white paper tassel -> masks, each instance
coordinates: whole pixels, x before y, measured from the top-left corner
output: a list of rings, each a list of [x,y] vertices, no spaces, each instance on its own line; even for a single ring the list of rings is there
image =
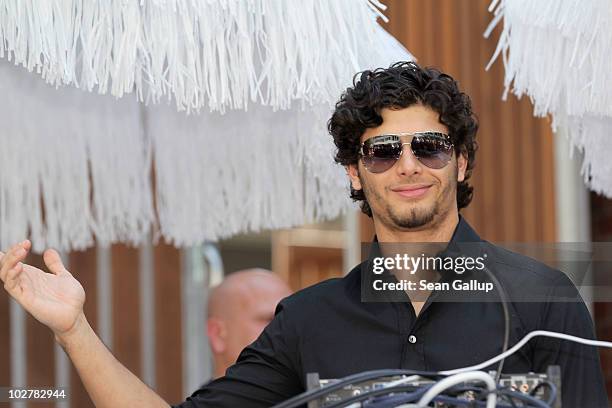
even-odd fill
[[[140,115],[140,105],[133,99],[116,100],[109,96],[94,95],[74,89],[67,88],[56,90],[22,69],[3,63],[0,67],[0,109],[3,113],[0,134],[0,243],[2,248],[24,237],[31,237],[37,252],[48,246],[64,250],[84,248],[93,244],[93,237],[103,243],[123,241],[137,243],[149,229],[154,218],[150,178],[150,145],[143,136]]]
[[[224,115],[212,114],[185,117],[161,105],[148,110],[147,126],[153,139],[156,170],[157,204],[162,234],[179,246],[226,237],[245,231],[255,231],[265,228],[280,228],[337,217],[348,205],[348,185],[341,167],[334,164],[331,137],[325,133],[325,115],[329,114],[327,107],[320,107],[318,111],[290,111],[274,112],[268,107],[256,107],[249,112],[233,111]]]
[[[593,0],[585,2],[572,0],[495,0],[489,9],[494,10],[495,16],[485,34],[486,37],[498,23],[503,21],[503,28],[496,51],[489,65],[501,54],[504,60],[506,95],[511,89],[518,97],[527,94],[534,104],[534,114],[540,116],[553,115],[553,131],[559,126],[566,126],[572,145],[584,151],[583,173],[587,185],[593,190],[612,198],[612,172],[607,160],[600,160],[602,152],[612,152],[604,149],[612,144],[612,112],[612,78],[610,70],[610,55],[612,48],[612,9],[609,0]]]
[[[584,177],[585,183],[596,193],[611,196],[610,180],[612,173],[612,162],[610,159],[610,152],[612,152],[612,118],[599,116],[585,116],[579,117],[556,114],[553,126],[557,128],[567,129],[568,135],[571,135],[572,148],[576,148],[583,152],[584,156],[581,171]],[[571,156],[574,152],[568,152]]]
[[[86,248],[95,242],[141,244],[151,230],[176,246],[190,246],[243,232],[287,227],[334,218],[351,205],[345,173],[333,160],[334,146],[325,126],[333,105],[358,70],[383,67],[399,60],[412,60],[412,56],[375,22],[384,6],[376,0],[307,0],[299,2],[272,0],[115,0],[100,2],[78,0],[0,0],[0,56],[40,74],[44,80],[8,63],[0,64],[0,111],[4,112],[0,137],[0,249],[29,236],[38,252],[48,246],[63,250]],[[122,98],[83,92],[66,85]],[[136,101],[165,103],[144,105]]]
[[[173,98],[179,110],[206,110],[246,109],[251,102],[286,110],[296,102],[311,104],[333,103],[346,80],[363,67],[377,67],[376,62],[389,62],[390,50],[398,57],[410,58],[404,49],[377,24],[376,19],[384,6],[376,0],[303,0],[299,1],[267,0],[119,0],[98,1],[77,0],[0,0],[0,57],[6,57],[18,64],[41,73],[47,82],[55,86],[68,84],[99,93],[109,93],[118,97],[135,91],[141,101],[153,102]]]
[[[131,98],[115,99],[68,88],[54,89],[26,71],[8,64],[0,64],[0,108],[4,114],[0,133],[0,228],[0,248],[27,237],[32,238],[36,252],[50,246],[61,250],[82,249],[92,245],[95,239],[103,243],[125,242],[138,246],[156,225],[161,238],[178,246],[187,246],[231,236],[243,232],[288,227],[337,217],[350,206],[348,184],[343,169],[333,161],[334,148],[326,129],[326,121],[331,112],[328,106],[322,105],[306,110],[273,111],[270,107],[254,105],[250,111],[230,111],[225,114],[207,113],[187,116],[166,105],[144,107]]]

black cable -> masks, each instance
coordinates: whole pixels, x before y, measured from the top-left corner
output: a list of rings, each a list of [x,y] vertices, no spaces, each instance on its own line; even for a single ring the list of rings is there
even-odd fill
[[[347,385],[363,382],[383,377],[417,375],[428,378],[439,378],[441,375],[436,372],[431,372],[397,369],[387,369],[383,370],[378,370],[366,371],[342,378],[338,381],[320,388],[315,389],[304,392],[274,406],[273,408],[294,408],[319,398],[331,392],[342,388]]]
[[[530,395],[511,390],[507,387],[493,391],[489,391],[480,387],[468,386],[454,386],[444,391],[446,394],[450,393],[457,394],[468,391],[475,391],[480,393],[476,399],[471,401],[443,395],[438,396],[433,400],[458,404],[466,406],[474,405],[481,406],[486,406],[486,401],[483,401],[490,392],[495,392],[501,398],[507,399],[510,405],[501,404],[497,403],[497,407],[504,408],[517,408],[514,398],[522,402],[530,404],[528,406],[539,408],[550,408],[556,394],[556,388],[553,383],[546,382],[542,382],[535,387],[532,393],[535,393],[540,386],[548,386],[551,390],[551,398],[546,402],[540,400]],[[378,407],[385,408],[389,407],[389,402],[395,405],[413,402],[424,395],[427,390],[433,385],[422,386],[416,389],[414,385],[405,384],[392,387],[381,388],[368,391],[356,396],[351,397],[327,406],[324,408],[338,408],[347,406],[353,403],[363,401],[375,397],[392,393],[411,392],[410,394],[404,395],[397,395],[393,400],[377,401],[372,401],[367,407],[374,408]]]
[[[485,399],[490,392],[494,392],[498,394],[502,391],[510,388],[507,387],[499,387],[494,391],[490,391],[483,387],[473,386],[456,385],[444,391],[445,394],[455,394],[455,395],[471,391],[478,393],[475,397],[476,400]],[[507,396],[502,394],[501,397],[507,398],[509,403],[511,404],[512,408],[517,408],[516,404],[511,398]]]
[[[508,295],[495,275],[483,264],[483,270],[493,282],[497,290],[501,302],[504,318],[504,335],[502,347],[502,353],[505,353],[508,349],[509,345],[510,327],[510,316],[508,308]],[[495,376],[495,380],[496,384],[499,384],[505,359],[504,357],[499,363]],[[458,251],[458,248],[453,247],[450,251]]]
[[[400,397],[404,397],[408,398],[408,396],[405,392],[392,395],[386,395],[375,397],[373,399],[361,402],[361,408],[394,408],[398,406],[398,402]],[[414,400],[414,398],[410,396],[409,400]]]
[[[518,408],[516,404],[513,399],[509,396],[503,394],[499,396],[508,400],[512,408]]]
[[[365,400],[374,397],[391,393],[398,393],[400,392],[415,391],[405,396],[406,398],[410,397],[409,401],[412,401],[422,396],[426,392],[429,387],[420,387],[415,390],[415,386],[407,385],[399,385],[393,387],[381,388],[369,391],[343,400],[324,407],[327,408],[337,408],[344,407],[353,403]]]
[[[397,406],[399,404],[404,404],[408,402],[412,402],[421,397],[433,384],[426,386],[421,386],[419,390],[409,395],[400,395],[390,396],[382,401],[376,401],[366,402],[363,406],[373,408],[388,408]],[[484,390],[482,387],[460,385],[451,387],[444,391],[446,393],[453,393],[458,394],[463,392],[472,391],[480,392]],[[394,391],[394,387],[390,387],[386,389],[389,392]],[[328,408],[332,407],[324,407]]]
[[[369,403],[367,408],[388,408],[416,401],[420,397],[424,394],[429,387],[407,395],[399,395],[394,398],[392,397],[388,400]],[[530,405],[520,405],[523,407],[546,408],[550,408],[550,406],[542,401],[525,394],[505,389],[492,390],[501,397],[509,398],[513,397],[529,404]],[[476,399],[474,400],[468,400],[441,394],[435,397],[431,402],[442,402],[450,404],[454,406],[463,406],[472,407],[477,406],[482,407],[486,407],[486,401]],[[368,398],[365,394],[345,400],[325,408],[338,408]],[[514,401],[509,399],[510,405],[496,403],[496,407],[501,408],[515,408],[517,407]],[[481,389],[485,395],[489,395],[486,389]],[[393,387],[388,387],[387,391],[391,391]]]
[[[433,384],[419,387],[415,390],[415,386],[406,385],[401,385],[373,390],[340,401],[331,405],[325,406],[325,408],[339,408],[370,398],[386,394],[410,391],[415,391],[407,395],[396,396],[393,401],[389,400],[368,403],[368,407],[373,408],[377,407],[385,408],[407,403],[413,402],[421,397]],[[487,390],[481,387],[460,385],[451,387],[444,391],[445,394],[451,393],[458,394],[469,391],[473,391],[481,393],[486,396],[488,394]],[[517,408],[515,402],[510,400],[510,405],[504,406],[508,408]],[[466,406],[475,401],[466,400],[459,400],[464,401]],[[505,389],[492,392],[503,391],[507,391]],[[498,404],[497,407],[505,407]],[[483,402],[484,406],[487,403]],[[387,405],[391,403],[394,405]]]
[[[535,396],[535,394],[540,387],[545,386],[549,387],[550,391],[550,395],[547,402],[550,405],[554,404],[555,401],[557,396],[557,388],[555,384],[551,382],[547,381],[543,381],[538,384],[531,390],[530,395]]]
[[[514,400],[509,396],[502,393],[502,391],[506,390],[507,389],[512,390],[507,387],[502,387],[504,388],[498,388],[496,391],[496,392],[499,396],[507,399],[513,408],[517,408],[517,406]],[[488,392],[488,390],[484,390],[485,394],[485,397]]]
[[[504,337],[502,349],[502,353],[505,353],[508,349],[509,344],[510,322],[510,316],[508,308],[508,297],[506,292],[497,278],[483,263],[483,269],[489,277],[493,282],[497,289],[497,291],[501,301],[504,317]],[[496,384],[499,384],[504,363],[505,359],[504,357],[499,363],[495,376],[495,380]]]
[[[499,390],[499,393],[502,394],[507,395],[511,397],[519,400],[528,402],[540,408],[551,408],[549,403],[535,398],[533,396],[519,392],[506,389],[502,389],[504,390]]]
[[[437,395],[431,402],[443,402],[449,404],[464,406],[477,406],[486,407],[486,401],[475,401],[463,400],[456,398],[443,395]],[[550,406],[546,404],[539,400],[531,398],[526,394],[521,394],[524,401],[529,402],[536,405],[523,405],[523,407],[544,408],[550,408]],[[508,405],[496,403],[496,407],[510,408],[510,406]]]
[[[455,385],[448,388],[443,392],[446,394],[452,394],[456,395],[471,391],[480,393],[481,392],[486,391],[486,389],[481,386],[471,386],[459,384]]]

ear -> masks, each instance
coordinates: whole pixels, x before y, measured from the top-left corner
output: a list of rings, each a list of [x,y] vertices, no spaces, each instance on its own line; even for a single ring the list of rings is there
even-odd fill
[[[225,326],[225,322],[215,317],[212,317],[207,320],[207,332],[211,349],[214,354],[218,354],[222,353],[226,350],[227,346],[226,341],[227,335],[227,331]]]
[[[457,182],[461,182],[465,180],[465,175],[467,168],[468,161],[466,152],[462,151],[457,157],[457,163],[458,169]]]
[[[352,188],[355,190],[361,190],[362,188],[361,182],[359,178],[359,174],[358,165],[356,164],[352,164],[345,166],[345,167],[351,183]]]

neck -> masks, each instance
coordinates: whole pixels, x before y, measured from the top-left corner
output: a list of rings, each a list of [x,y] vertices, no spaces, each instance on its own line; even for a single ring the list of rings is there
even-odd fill
[[[455,208],[442,217],[437,218],[430,223],[416,229],[404,229],[392,228],[374,217],[374,227],[379,242],[396,242],[400,243],[417,242],[450,242],[454,231],[459,221],[458,210]]]
[[[215,356],[214,360],[214,364],[213,379],[217,379],[224,376],[225,374],[226,367],[230,366],[225,363],[225,359],[222,360],[222,359]]]

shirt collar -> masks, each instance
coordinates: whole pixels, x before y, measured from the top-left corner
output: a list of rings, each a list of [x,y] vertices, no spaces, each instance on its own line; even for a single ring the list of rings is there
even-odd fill
[[[378,240],[375,234],[369,249],[368,257],[359,265],[346,277],[351,289],[360,294],[357,298],[363,307],[374,313],[381,313],[386,310],[385,301],[397,302],[398,301],[410,301],[405,292],[399,292],[393,296],[386,294],[380,297],[378,301],[363,301],[365,295],[370,294],[369,289],[371,285],[369,281],[372,279],[372,262],[374,257],[381,256],[380,248],[378,244]],[[445,250],[441,251],[438,256],[444,257],[448,256],[452,257],[469,255],[472,256],[480,256],[483,250],[483,246],[476,243],[485,243],[464,218],[459,214],[459,219],[452,236]],[[464,279],[472,275],[470,271],[462,275],[458,275],[450,270],[442,270],[440,271],[442,281],[459,277]],[[389,272],[385,270],[383,274],[389,276]]]
[[[441,258],[450,257],[469,256],[476,257],[481,255],[483,251],[483,246],[476,244],[484,242],[476,232],[469,224],[462,215],[459,214],[459,220],[452,235],[447,247],[436,256],[443,257]],[[367,266],[371,268],[371,263],[373,258],[381,255],[380,248],[378,244],[378,240],[376,234],[374,236],[367,259],[362,266]],[[441,269],[440,272],[443,279],[457,275],[451,270],[447,270]],[[464,277],[472,274],[467,273]]]
[[[482,240],[478,234],[474,230],[464,218],[463,216],[459,214],[459,220],[456,226],[450,241],[449,242],[449,246],[456,243],[465,242],[481,242]],[[378,243],[377,235],[374,235],[373,240],[373,244]],[[378,244],[373,246],[378,247]]]
[[[459,221],[457,225],[451,238],[450,243],[461,242],[479,242],[483,240],[480,237],[473,229],[463,217],[464,216],[459,215]]]

